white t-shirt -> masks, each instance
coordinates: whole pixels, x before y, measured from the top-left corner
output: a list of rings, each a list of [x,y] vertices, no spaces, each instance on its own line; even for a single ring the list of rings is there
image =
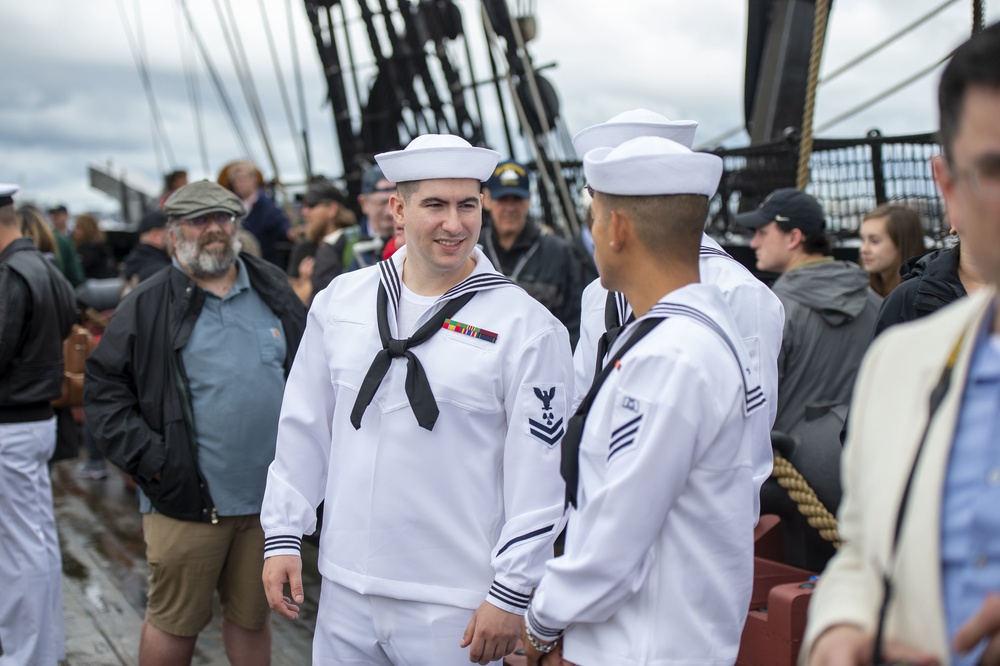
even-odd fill
[[[401,280],[401,296],[397,311],[397,329],[401,339],[410,337],[415,333],[417,323],[428,309],[439,300],[440,296],[423,296],[412,292]]]

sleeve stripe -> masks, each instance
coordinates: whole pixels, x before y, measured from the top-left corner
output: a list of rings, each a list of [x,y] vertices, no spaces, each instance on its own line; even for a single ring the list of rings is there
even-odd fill
[[[276,535],[274,536],[265,538],[264,549],[265,553],[276,550],[292,550],[301,551],[302,538],[292,535]]]
[[[489,594],[494,597],[514,607],[520,608],[524,609],[528,607],[529,599],[528,595],[516,595],[504,590],[498,589],[498,584],[494,582],[490,589]]]
[[[511,547],[518,543],[550,532],[554,529],[555,525],[553,524],[513,538],[509,541],[497,552],[496,556],[498,557],[508,550]]]
[[[544,638],[557,638],[563,634],[563,630],[548,627],[539,623],[533,612],[532,608],[529,607],[526,614],[526,620],[530,625],[532,632],[538,636]]]

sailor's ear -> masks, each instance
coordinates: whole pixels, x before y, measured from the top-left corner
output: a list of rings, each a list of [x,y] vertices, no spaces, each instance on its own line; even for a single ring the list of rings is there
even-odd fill
[[[404,218],[405,202],[403,197],[396,192],[395,192],[390,195],[389,202],[389,206],[396,224],[404,228]]]

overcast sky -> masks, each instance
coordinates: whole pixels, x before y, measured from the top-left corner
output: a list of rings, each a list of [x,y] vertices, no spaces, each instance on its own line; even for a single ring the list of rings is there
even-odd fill
[[[159,192],[161,169],[184,165],[194,178],[212,177],[225,162],[246,156],[225,116],[175,0],[96,0],[85,2],[34,0],[5,3],[0,24],[0,61],[4,67],[4,101],[0,105],[0,182],[20,183],[26,200],[45,206],[64,201],[74,210],[116,210],[116,201],[88,186],[87,164],[108,165],[151,193]],[[584,3],[577,0],[511,0],[507,4],[535,6],[539,34],[529,48],[537,65],[556,64],[544,72],[559,93],[563,121],[571,134],[629,108],[646,107],[672,117],[699,120],[698,145],[742,124],[746,4],[745,0],[622,0]],[[815,119],[817,127],[942,58],[970,33],[972,2],[961,0],[869,61],[819,89]],[[302,1],[262,0],[291,100],[296,128],[301,129],[292,65],[293,48],[287,18],[290,3],[294,44],[301,65],[314,171],[336,177],[342,173],[330,108],[324,103],[326,88]],[[828,73],[942,3],[937,0],[835,0],[821,72]],[[304,176],[284,111],[258,0],[216,0],[223,10],[231,2],[261,100],[281,180],[292,183]],[[819,134],[823,136],[858,136],[875,127],[887,135],[935,130],[934,91],[941,68],[866,111]],[[269,179],[274,176],[237,81],[213,0],[187,0],[195,24],[206,44],[249,139],[250,153]],[[144,50],[169,149],[154,147],[150,107],[130,48],[129,34]],[[196,72],[208,165],[205,169],[185,70]],[[474,49],[481,53],[478,1],[458,0]],[[487,138],[497,146],[502,139],[498,126],[487,119]],[[987,23],[1000,19],[1000,3],[987,3]],[[728,140],[728,146],[747,143],[743,132]],[[372,61],[367,49],[357,57],[361,66]],[[477,80],[488,78],[487,70],[478,61]],[[361,33],[354,45],[367,45]]]

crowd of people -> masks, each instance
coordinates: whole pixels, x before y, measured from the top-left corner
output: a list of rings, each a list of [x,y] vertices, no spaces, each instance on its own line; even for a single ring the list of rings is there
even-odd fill
[[[65,658],[58,545],[48,468],[64,418],[51,405],[63,389],[62,345],[78,315],[73,286],[118,277],[121,297],[85,367],[83,440],[90,454],[79,475],[98,482],[108,461],[135,481],[151,576],[138,656],[142,665],[189,663],[219,595],[225,651],[232,664],[270,664],[272,611],[297,620],[303,600],[301,540],[320,529],[318,565],[322,583],[313,641],[314,664],[495,663],[522,644],[529,664],[734,664],[753,585],[753,535],[772,462],[772,432],[797,433],[818,414],[850,404],[839,528],[844,543],[819,579],[801,652],[802,664],[1000,664],[1000,313],[1000,24],[955,49],[938,88],[943,154],[932,162],[958,245],[926,254],[921,220],[902,204],[878,206],[861,223],[860,265],[833,259],[821,201],[800,190],[779,189],[736,220],[750,235],[758,271],[779,275],[769,288],[702,231],[723,171],[720,157],[691,150],[697,123],[632,109],[582,131],[573,139],[586,175],[590,245],[565,241],[530,217],[531,181],[525,166],[451,135],[422,135],[400,150],[381,153],[363,175],[356,209],[334,182],[318,180],[302,195],[299,225],[267,194],[260,170],[245,160],[227,164],[214,181],[188,182],[184,172],[169,173],[159,205],[139,223],[138,243],[119,266],[96,219],[57,208],[14,207],[17,186],[0,184],[0,438],[0,664],[54,664]]]

